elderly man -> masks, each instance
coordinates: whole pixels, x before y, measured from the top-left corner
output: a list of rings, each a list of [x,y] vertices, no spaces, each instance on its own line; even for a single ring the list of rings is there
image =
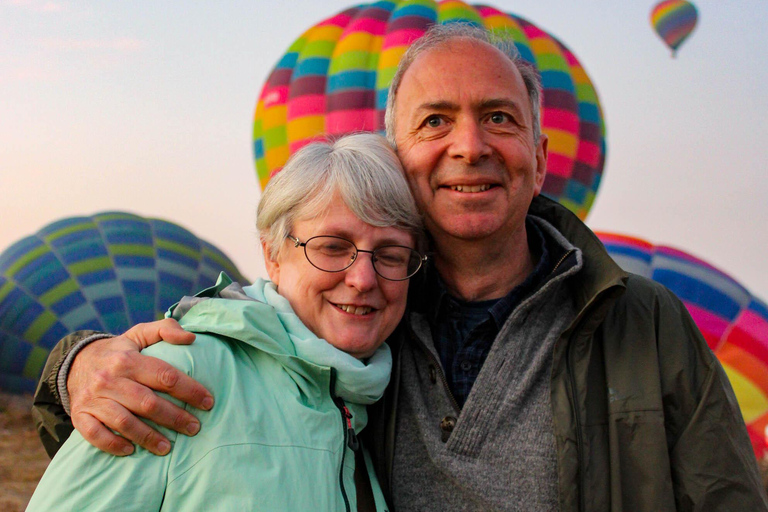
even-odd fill
[[[435,257],[422,286],[414,286],[406,319],[390,341],[397,358],[389,393],[373,412],[372,450],[380,479],[395,510],[768,510],[745,427],[727,378],[679,300],[661,286],[618,269],[592,232],[562,206],[539,196],[546,172],[547,138],[539,131],[539,83],[534,71],[516,59],[512,45],[491,41],[487,32],[458,24],[434,28],[408,49],[390,87],[386,124],[389,140],[396,147],[432,240]],[[38,394],[43,438],[52,446],[69,428],[49,419],[63,412],[48,402],[70,389],[72,421],[94,444],[116,454],[130,453],[132,445],[108,431],[101,422],[158,454],[170,449],[164,438],[131,415],[130,411],[194,436],[198,428],[193,416],[160,400],[145,386],[169,392],[197,407],[209,408],[212,398],[198,385],[168,367],[139,355],[137,349],[162,338],[189,343],[188,336],[166,321],[135,327],[120,337],[86,343],[104,335],[69,337],[51,360]]]

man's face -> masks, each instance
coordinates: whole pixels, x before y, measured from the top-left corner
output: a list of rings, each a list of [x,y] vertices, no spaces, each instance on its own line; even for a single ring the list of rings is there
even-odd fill
[[[538,144],[534,144],[532,115],[525,85],[517,69],[501,52],[487,44],[464,39],[422,53],[405,73],[397,94],[395,117],[395,140],[410,186],[420,209],[424,212],[426,227],[437,241],[454,239],[479,240],[499,234],[508,236],[523,227],[525,215],[533,197],[540,193],[546,170],[546,136],[542,135]]]

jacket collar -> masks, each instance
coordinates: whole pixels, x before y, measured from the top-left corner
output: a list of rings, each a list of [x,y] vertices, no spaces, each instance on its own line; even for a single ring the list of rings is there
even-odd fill
[[[279,294],[275,285],[269,281],[258,279],[253,285],[243,288],[222,272],[216,284],[192,297],[185,297],[165,314],[179,321],[186,330],[197,333],[207,333],[225,337],[268,353],[287,369],[310,381],[317,371],[328,373],[331,368],[335,371],[334,393],[344,399],[353,403],[370,404],[382,397],[389,380],[392,363],[390,348],[384,342],[366,362],[359,360],[319,338],[304,325],[292,309],[288,300]]]
[[[580,249],[583,254],[583,268],[574,277],[573,296],[578,310],[582,310],[601,293],[615,286],[624,288],[628,274],[614,262],[597,236],[572,212],[558,203],[546,197],[539,195],[533,200],[528,213],[545,220],[561,233],[572,245]]]

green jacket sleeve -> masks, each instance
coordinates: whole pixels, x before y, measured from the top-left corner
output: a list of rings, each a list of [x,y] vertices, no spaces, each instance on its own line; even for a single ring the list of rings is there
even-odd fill
[[[87,331],[77,331],[61,339],[50,352],[38,384],[34,397],[32,415],[40,438],[49,456],[53,457],[72,432],[73,428],[70,416],[63,407],[57,381],[60,368],[70,352],[80,341],[99,333],[85,330]]]

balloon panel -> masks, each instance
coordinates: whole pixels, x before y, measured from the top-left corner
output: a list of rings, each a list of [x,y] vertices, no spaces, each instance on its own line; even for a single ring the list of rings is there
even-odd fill
[[[673,50],[673,54],[691,33],[694,29],[697,23],[698,15],[696,7],[690,2],[683,0],[667,0],[661,2],[654,7],[651,13],[651,24],[656,32],[669,48]]]
[[[384,117],[388,88],[400,59],[410,44],[432,24],[462,21],[476,24],[505,35],[513,41],[524,60],[537,68],[542,76],[542,128],[549,138],[549,163],[543,193],[559,201],[584,219],[594,200],[603,170],[606,148],[603,116],[595,89],[576,56],[559,41],[527,20],[489,6],[473,5],[453,0],[436,1],[415,0],[370,3],[350,8],[323,21],[303,33],[289,48],[268,77],[257,102],[253,128],[255,162],[262,189],[274,173],[279,171],[293,152],[314,140],[357,131],[384,131]]]
[[[606,154],[605,129],[601,107],[595,90],[584,69],[574,54],[558,41],[558,45],[568,63],[571,75],[574,81],[576,97],[578,104],[578,144],[572,170],[572,179],[567,181],[565,185],[566,189],[565,193],[561,194],[559,201],[584,220],[593,204],[602,175],[593,171],[603,168]]]
[[[761,458],[766,451],[765,429],[768,425],[768,308],[765,303],[751,295],[749,291],[731,277],[700,259],[674,248],[654,245],[640,239],[608,233],[597,233],[612,257],[623,269],[652,279],[666,286],[682,300],[708,344],[718,358],[727,374],[734,390],[757,456]]]
[[[87,217],[66,218],[47,225],[36,233],[17,242],[0,254],[0,389],[12,392],[32,392],[50,350],[60,338],[73,331],[87,329],[120,333],[137,323],[155,320],[162,317],[167,308],[182,297],[214,284],[220,271],[226,271],[235,281],[246,281],[231,261],[219,250],[178,225],[158,219],[147,219],[124,212],[106,212]]]
[[[756,451],[760,455],[766,452],[765,432],[768,425],[768,308],[765,303],[757,299],[753,299],[748,308],[741,314],[728,333],[724,342],[716,353],[726,368],[732,383]]]

